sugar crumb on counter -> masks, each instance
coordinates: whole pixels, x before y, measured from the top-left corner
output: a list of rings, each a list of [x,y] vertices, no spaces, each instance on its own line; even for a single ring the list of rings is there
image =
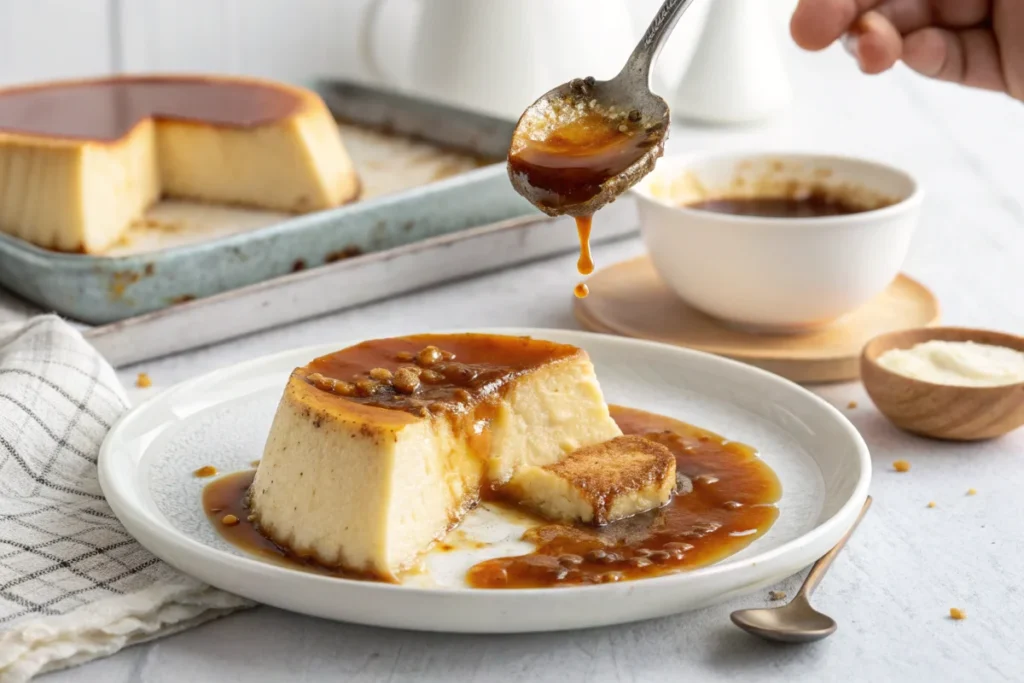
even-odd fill
[[[965,495],[972,496],[977,494],[977,490],[973,488],[969,488]]]
[[[951,607],[949,611],[949,616],[954,620],[962,620],[966,618],[966,612],[960,608],[955,607]]]
[[[137,374],[136,382],[136,386],[140,388],[147,388],[152,386],[152,380],[148,374],[149,373],[141,372]]]
[[[936,507],[936,503],[934,501],[930,501],[927,505],[928,508],[934,508]]]
[[[893,462],[893,467],[896,472],[902,473],[906,473],[911,469],[911,465],[909,461],[900,459]]]
[[[849,409],[856,409],[858,406],[858,402],[854,400],[852,400],[848,402],[847,407]]]
[[[783,591],[776,591],[774,590],[769,592],[769,600],[775,601],[779,601],[784,599],[787,597],[787,593]]]

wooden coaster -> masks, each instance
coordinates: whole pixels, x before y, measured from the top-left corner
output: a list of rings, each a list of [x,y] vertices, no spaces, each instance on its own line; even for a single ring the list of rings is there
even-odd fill
[[[595,331],[668,343],[712,353],[748,363],[798,382],[813,383],[851,380],[859,377],[859,356],[866,342],[877,335],[895,330],[935,325],[939,319],[939,304],[927,287],[902,274],[878,297],[824,329],[800,335],[763,335],[735,330],[690,307],[676,296],[661,280],[647,257],[643,256],[602,269],[587,280],[591,295],[576,300],[575,314],[584,326]]]

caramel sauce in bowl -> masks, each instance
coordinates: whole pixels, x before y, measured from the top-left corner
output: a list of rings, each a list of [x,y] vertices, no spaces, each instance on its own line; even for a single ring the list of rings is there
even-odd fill
[[[898,275],[917,225],[923,194],[915,179],[898,169],[864,159],[808,154],[716,152],[660,159],[657,169],[635,188],[642,236],[652,263],[665,284],[691,307],[741,331],[768,334],[797,334],[823,328],[880,295]]]

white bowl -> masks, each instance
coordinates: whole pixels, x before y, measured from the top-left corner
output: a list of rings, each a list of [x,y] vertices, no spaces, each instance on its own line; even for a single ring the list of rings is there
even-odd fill
[[[636,187],[642,234],[654,266],[666,283],[688,304],[735,327],[770,333],[795,333],[827,325],[882,292],[899,273],[919,216],[923,193],[917,182],[905,172],[882,164],[857,158],[808,154],[716,152],[693,156],[662,158],[653,172]],[[850,215],[793,219],[735,216],[684,207],[707,197],[788,195],[794,186],[830,188],[848,200],[880,208]]]

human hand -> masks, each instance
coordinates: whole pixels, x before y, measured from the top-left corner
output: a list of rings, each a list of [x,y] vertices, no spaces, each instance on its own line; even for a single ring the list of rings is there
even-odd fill
[[[1024,0],[800,0],[791,20],[791,34],[798,45],[809,50],[821,50],[843,37],[847,48],[857,59],[863,72],[873,74],[885,71],[901,60],[912,69],[926,76],[978,88],[1005,92],[1019,100],[1024,100]]]

